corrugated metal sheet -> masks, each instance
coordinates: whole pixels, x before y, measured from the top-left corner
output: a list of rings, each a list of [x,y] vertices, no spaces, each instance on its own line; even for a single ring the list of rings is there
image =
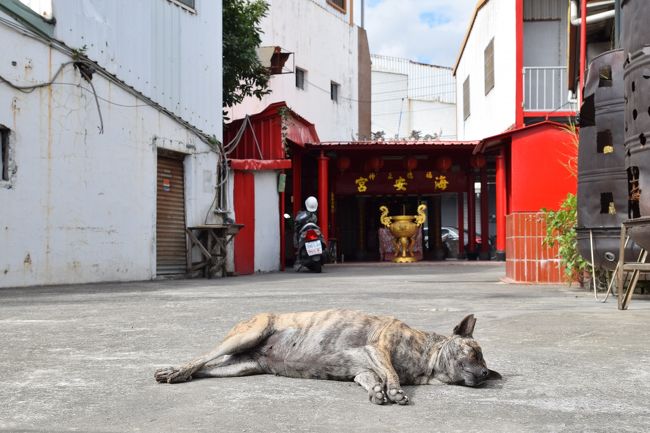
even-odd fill
[[[162,0],[67,0],[54,3],[55,37],[73,48],[84,48],[88,57],[95,61],[129,85],[193,125],[210,134],[221,135],[221,82],[222,62],[220,49],[222,34],[221,2],[209,0],[196,0],[196,14],[173,2]],[[205,50],[205,43],[213,46],[215,50]]]
[[[555,19],[559,20],[567,16],[569,4],[568,0],[524,0],[524,20],[544,20]]]
[[[186,245],[185,222],[184,193],[184,174],[183,161],[179,159],[159,156],[157,174],[157,213],[156,236],[156,251],[157,257],[156,270],[157,275],[165,275],[184,274],[186,270]]]
[[[447,103],[455,103],[456,99],[456,91],[455,80],[452,74],[451,68],[415,62],[407,59],[377,55],[371,55],[372,67],[372,71],[399,73],[408,76],[408,98],[415,99],[444,102]],[[385,99],[391,96],[388,91],[382,92],[382,89],[377,86],[373,86],[372,90],[373,94],[373,101]]]
[[[235,145],[229,156],[234,159],[278,160],[286,158],[286,153],[284,148],[283,137],[295,144],[303,146],[307,143],[316,143],[320,141],[315,129],[314,125],[294,112],[283,101],[269,105],[265,110],[249,117],[250,123],[246,127],[238,144],[231,143],[236,137],[246,119],[236,119],[224,128],[224,143],[226,143],[226,148],[230,153],[230,147]]]

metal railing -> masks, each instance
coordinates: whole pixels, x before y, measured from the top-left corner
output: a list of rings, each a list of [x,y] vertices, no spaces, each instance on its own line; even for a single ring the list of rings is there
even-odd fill
[[[576,106],[575,102],[570,100],[567,85],[567,67],[561,66],[543,66],[539,67],[523,67],[523,77],[524,111],[538,111],[542,112],[555,111],[576,111]]]

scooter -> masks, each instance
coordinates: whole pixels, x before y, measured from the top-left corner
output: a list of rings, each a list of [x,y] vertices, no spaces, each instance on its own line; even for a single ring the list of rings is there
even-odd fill
[[[326,244],[319,226],[316,224],[317,218],[315,212],[305,211],[301,211],[295,216],[294,245],[297,249],[296,256],[296,261],[293,268],[299,271],[303,266],[314,272],[319,273],[322,271],[322,267],[327,259],[327,251]]]

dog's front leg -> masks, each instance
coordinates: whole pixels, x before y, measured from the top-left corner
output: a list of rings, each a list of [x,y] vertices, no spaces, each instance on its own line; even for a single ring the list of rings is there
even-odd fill
[[[360,373],[355,376],[354,381],[362,387],[368,392],[369,400],[375,404],[381,405],[387,402],[387,397],[384,391],[384,388],[380,378],[372,371],[367,370]]]
[[[386,393],[389,400],[401,405],[405,405],[409,403],[409,399],[408,397],[401,388],[400,382],[399,378],[392,365],[390,358],[390,352],[380,345],[376,346],[367,346],[367,352],[374,369],[382,378],[386,384]]]

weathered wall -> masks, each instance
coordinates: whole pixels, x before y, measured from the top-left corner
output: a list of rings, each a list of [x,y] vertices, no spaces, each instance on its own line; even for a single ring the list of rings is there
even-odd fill
[[[87,56],[127,83],[166,108],[209,134],[221,137],[221,80],[222,60],[221,2],[212,0],[195,0],[195,12],[189,11],[170,1],[154,0],[68,0],[53,2],[53,13],[56,20],[55,37],[73,48],[85,47]],[[215,95],[219,95],[219,101],[215,100]]]
[[[149,106],[146,102],[96,74],[92,81],[97,92],[104,126],[103,134],[99,132],[100,119],[90,87],[69,64],[60,73],[55,84],[24,94],[0,83],[0,123],[11,129],[11,143],[16,170],[10,181],[0,184],[0,287],[68,283],[149,279],[155,277],[156,170],[157,148],[164,148],[185,153],[186,219],[188,225],[203,223],[213,199],[217,157],[199,137],[165,114]],[[17,84],[28,85],[50,81],[61,64],[71,60],[68,56],[0,23],[0,38],[3,42],[3,61],[0,65],[0,75]],[[219,107],[221,93],[211,91],[214,105]],[[0,19],[11,20],[8,16],[0,13]]]

